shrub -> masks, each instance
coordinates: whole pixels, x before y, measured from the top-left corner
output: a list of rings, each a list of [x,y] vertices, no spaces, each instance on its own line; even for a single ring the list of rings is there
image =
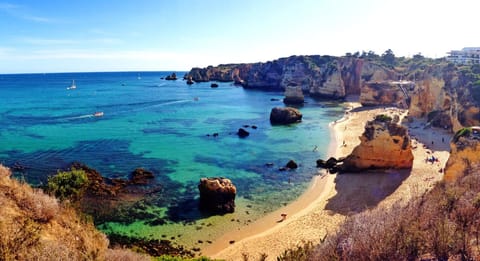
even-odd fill
[[[383,114],[379,114],[381,115],[376,115],[375,118],[376,121],[384,122],[388,122],[392,121],[392,118],[390,116]]]
[[[149,261],[153,259],[149,256],[142,254],[134,252],[131,250],[120,248],[116,248],[118,249],[109,249],[106,251],[105,260],[108,261]]]
[[[69,199],[72,200],[78,200],[83,193],[88,184],[88,178],[84,170],[71,169],[73,170],[66,172],[60,172],[56,175],[48,178],[47,189],[48,192],[61,200]]]
[[[464,128],[463,128],[457,131],[453,138],[453,141],[456,142],[457,142],[460,137],[465,136],[469,136],[472,132],[472,128],[468,127]]]

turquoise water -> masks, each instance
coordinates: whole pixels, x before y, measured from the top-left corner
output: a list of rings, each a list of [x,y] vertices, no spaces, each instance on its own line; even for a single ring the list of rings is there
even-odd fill
[[[330,138],[328,123],[340,117],[344,110],[338,104],[310,99],[300,109],[304,116],[302,123],[289,126],[271,126],[269,122],[270,109],[276,106],[284,106],[282,102],[270,100],[283,98],[283,93],[247,90],[229,83],[219,83],[219,88],[211,89],[209,83],[199,83],[189,86],[182,80],[168,81],[161,79],[171,72],[127,72],[123,73],[85,73],[0,75],[0,162],[10,167],[17,163],[27,167],[24,171],[15,173],[34,185],[45,182],[47,176],[55,173],[57,169],[65,167],[72,161],[80,161],[97,170],[104,176],[126,178],[134,168],[143,167],[154,172],[156,176],[155,182],[164,188],[145,203],[150,220],[153,214],[166,221],[163,225],[152,225],[138,217],[126,222],[108,222],[98,225],[107,232],[118,232],[143,237],[158,238],[181,234],[187,235],[176,239],[178,244],[193,245],[192,238],[212,238],[228,229],[217,225],[234,220],[235,226],[245,224],[295,199],[304,191],[312,177],[317,173],[314,160],[325,157]],[[197,199],[197,185],[200,177],[221,176],[230,178],[238,188],[238,205],[236,213],[222,216],[207,216],[196,209]],[[296,171],[278,171],[279,167],[284,166],[291,158],[301,165]],[[256,125],[258,129],[246,128],[251,134],[246,138],[240,138],[234,133],[244,125]],[[78,89],[67,90],[73,79]],[[104,117],[93,117],[93,113],[101,111]],[[218,137],[206,136],[218,132]],[[273,163],[274,167],[267,167],[265,163]]]

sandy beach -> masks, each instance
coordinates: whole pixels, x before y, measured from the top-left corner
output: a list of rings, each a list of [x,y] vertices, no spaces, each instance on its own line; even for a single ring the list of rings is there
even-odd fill
[[[442,178],[443,174],[440,170],[444,167],[449,155],[449,142],[452,134],[440,129],[424,128],[425,122],[417,120],[410,122],[404,120],[412,137],[412,142],[414,157],[414,162],[412,170],[390,170],[379,172],[334,175],[321,172],[313,180],[308,190],[296,201],[272,213],[249,225],[224,235],[202,250],[202,254],[214,258],[229,260],[243,260],[244,253],[251,259],[256,259],[262,254],[267,254],[267,260],[273,260],[287,249],[309,241],[316,243],[329,234],[334,233],[336,228],[344,221],[347,216],[360,212],[366,209],[378,207],[387,207],[398,202],[405,202],[412,197],[420,194],[432,187],[434,183]],[[362,108],[359,103],[348,102],[344,105],[349,109],[342,119],[338,120],[331,124],[332,141],[329,150],[329,156],[342,157],[348,155],[360,141],[358,137],[363,133],[366,122],[378,114],[397,114],[401,116],[407,115],[407,111],[394,108]],[[425,158],[432,156],[438,158],[438,162],[430,163]],[[282,222],[282,214],[288,214]]]

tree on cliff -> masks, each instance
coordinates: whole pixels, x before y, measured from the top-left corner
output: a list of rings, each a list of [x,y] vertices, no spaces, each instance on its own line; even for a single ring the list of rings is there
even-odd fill
[[[383,53],[381,57],[383,62],[388,65],[393,66],[395,65],[395,56],[392,50],[390,48]]]

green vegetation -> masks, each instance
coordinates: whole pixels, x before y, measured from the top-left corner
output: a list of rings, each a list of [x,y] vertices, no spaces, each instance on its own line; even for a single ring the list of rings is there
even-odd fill
[[[69,199],[74,201],[79,199],[83,193],[88,184],[88,178],[86,174],[83,170],[72,169],[71,171],[62,172],[58,172],[55,176],[49,177],[46,190],[57,198],[61,200]]]
[[[453,138],[453,141],[456,142],[457,142],[460,137],[465,136],[469,136],[472,132],[472,128],[470,127],[465,127],[467,128],[463,128],[457,131]]]
[[[386,122],[390,122],[392,121],[392,117],[389,116],[384,114],[380,114],[375,116],[375,121]]]

